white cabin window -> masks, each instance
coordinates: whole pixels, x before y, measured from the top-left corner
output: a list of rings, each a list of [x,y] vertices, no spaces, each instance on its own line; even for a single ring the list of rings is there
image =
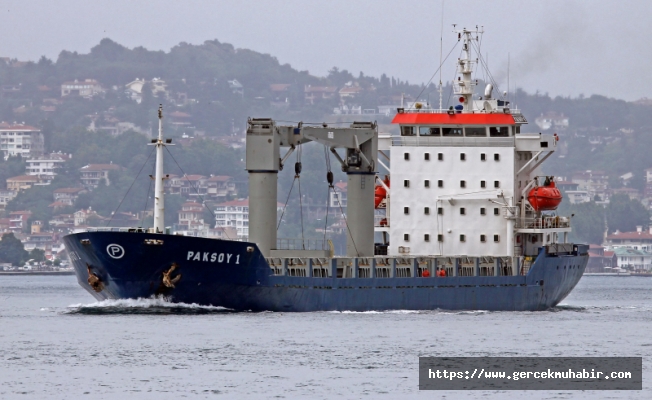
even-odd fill
[[[437,215],[443,215],[444,211],[442,207],[438,207],[437,213],[439,214]]]
[[[461,234],[460,237],[460,242],[465,242],[466,238],[464,234]]]
[[[498,181],[494,181],[494,188],[500,188],[500,182]]]
[[[438,153],[438,159],[439,161],[443,161],[444,157],[443,158],[443,153]]]
[[[425,207],[424,209],[424,213],[425,215],[429,215],[430,214],[430,210],[429,207]]]
[[[464,153],[460,153],[460,159],[461,161],[465,161],[466,159],[466,154]]]
[[[486,235],[482,234],[480,236],[480,241],[484,243],[485,241],[486,243]]]
[[[494,215],[500,215],[499,208],[494,208]]]
[[[438,242],[442,242],[444,241],[444,237],[443,234],[439,234],[437,235],[438,241]]]
[[[442,127],[442,136],[463,136],[463,130],[464,129],[460,128]]]
[[[404,234],[404,241],[408,242],[409,240],[409,234]]]
[[[482,180],[480,183],[481,188],[486,188],[486,181]]]
[[[494,155],[494,161],[500,161],[500,154],[496,153]]]
[[[485,127],[466,127],[465,130],[465,136],[470,137],[485,137],[487,136],[486,129]]]
[[[410,158],[410,154],[408,153],[404,153],[404,160],[408,160],[408,162]]]
[[[425,180],[424,183],[424,187],[429,188],[430,186],[430,182],[429,180]]]
[[[465,208],[463,207],[461,208],[460,209],[460,215],[464,215],[466,214],[465,212]]]
[[[429,153],[425,153],[424,155],[424,159],[425,161],[429,161],[430,159],[430,155]]]
[[[489,129],[490,137],[508,137],[509,135],[509,127],[490,127]]]
[[[438,136],[440,135],[439,128],[437,127],[419,127],[419,135],[422,136]]]
[[[430,235],[428,234],[424,234],[424,240],[425,242],[429,242],[430,240]]]
[[[485,153],[481,153],[480,158],[481,161],[486,161],[486,155]]]
[[[499,242],[500,240],[500,236],[497,234],[495,234],[494,237],[494,242]]]
[[[460,187],[462,188],[466,188],[466,182],[465,180],[461,180],[460,183]]]
[[[409,188],[409,180],[404,180],[404,187]]]
[[[483,207],[481,207],[480,210],[480,215],[486,215],[486,209]]]
[[[409,207],[404,207],[404,214],[407,214],[405,215],[409,214]]]
[[[439,188],[443,188],[444,185],[443,180],[438,180],[438,186]]]
[[[404,136],[413,136],[415,135],[415,131],[413,126],[402,126],[401,129],[401,135]]]

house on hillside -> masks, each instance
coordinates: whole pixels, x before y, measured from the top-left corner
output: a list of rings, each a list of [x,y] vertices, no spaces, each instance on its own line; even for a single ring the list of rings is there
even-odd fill
[[[215,208],[216,228],[235,228],[237,235],[237,239],[242,240],[247,240],[249,232],[249,214],[248,199],[241,199],[217,204]],[[277,202],[277,211],[281,211],[283,208],[283,204]],[[235,239],[232,235],[230,239]]]
[[[104,90],[99,82],[93,79],[78,80],[76,79],[73,81],[64,82],[61,86],[61,97],[72,96],[77,96],[85,98],[90,98],[94,96],[98,95],[104,92]]]
[[[652,252],[652,227],[644,231],[642,226],[637,226],[636,231],[630,232],[621,232],[617,231],[607,236],[605,245],[611,249],[624,248],[628,248],[636,250],[643,250]]]
[[[6,205],[17,195],[17,191],[11,190],[0,189],[0,211],[5,210]]]
[[[347,202],[347,182],[338,182],[333,185],[334,190],[330,191],[329,196],[329,207],[333,210],[337,210],[338,214],[341,206],[342,210],[346,210]]]
[[[335,98],[338,94],[337,87],[325,86],[316,86],[306,85],[304,88],[304,98],[306,103],[311,105],[318,101]]]
[[[170,124],[178,128],[185,127],[191,127],[191,120],[192,116],[187,113],[179,111],[174,111],[168,115],[170,120]]]
[[[85,188],[81,187],[76,187],[74,188],[63,188],[55,189],[53,193],[54,201],[56,202],[60,202],[68,206],[72,206],[75,202],[79,196],[81,194],[89,192]]]
[[[341,88],[338,93],[341,101],[343,103],[354,100],[360,94],[365,90],[363,88],[355,84],[349,84],[346,86]]]
[[[652,252],[644,250],[640,250],[624,247],[614,249],[615,257],[616,258],[618,267],[630,270],[639,270],[652,271]]]
[[[37,176],[29,175],[20,175],[22,176],[11,177],[6,180],[6,185],[7,189],[11,191],[18,192],[22,190],[28,189],[35,185],[41,183],[41,179]]]
[[[94,188],[99,187],[100,181],[104,181],[107,186],[110,185],[109,172],[112,171],[117,171],[121,169],[121,167],[117,165],[110,163],[112,164],[90,164],[85,166],[80,169],[80,177],[82,184],[86,187],[90,188]]]
[[[228,176],[212,176],[206,181],[207,187],[207,193],[210,198],[219,201],[225,201],[228,196],[237,196],[237,191],[235,183],[232,177]]]
[[[291,84],[270,84],[270,90],[272,97],[271,101],[276,104],[283,103],[288,103],[289,101],[290,92]]]
[[[32,215],[32,211],[15,211],[9,213],[9,226],[8,230],[16,234],[21,232],[29,226],[27,224],[29,219]]]
[[[602,245],[590,244],[588,253],[589,257],[585,272],[594,273],[612,272],[610,270],[618,265],[613,251],[607,251]]]
[[[236,79],[231,80],[227,81],[229,88],[232,92],[233,94],[237,94],[241,96],[245,95],[244,94],[244,88],[242,84]]]
[[[31,158],[26,161],[26,174],[40,177],[43,180],[49,183],[57,174],[57,172],[70,157],[68,154],[60,153],[50,153],[52,154]]]
[[[24,158],[40,156],[44,151],[44,139],[43,135],[39,129],[28,125],[15,123],[11,124],[0,121],[0,149],[4,158],[11,156],[19,155]]]
[[[568,128],[569,124],[569,119],[564,114],[560,114],[553,112],[549,112],[541,115],[535,119],[535,123],[538,127],[544,131],[552,128],[559,129],[563,129]]]

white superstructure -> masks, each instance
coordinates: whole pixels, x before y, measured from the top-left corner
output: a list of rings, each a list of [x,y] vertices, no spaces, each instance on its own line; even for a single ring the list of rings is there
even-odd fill
[[[379,139],[379,150],[389,151],[391,158],[391,182],[387,204],[388,218],[376,217],[376,231],[389,234],[388,255],[414,255],[515,257],[534,254],[540,246],[552,243],[565,243],[567,234],[570,230],[568,219],[538,212],[527,200],[529,191],[535,187],[544,187],[545,177],[540,177],[539,165],[556,150],[557,136],[519,133],[521,125],[527,122],[520,112],[509,108],[509,102],[492,98],[492,85],[487,85],[484,96],[473,98],[473,88],[477,82],[472,79],[472,66],[478,61],[470,59],[472,43],[480,32],[464,30],[458,32],[463,42],[463,58],[458,60],[459,77],[454,86],[459,105],[446,110],[433,110],[417,104],[412,109],[399,109],[393,123],[400,125],[400,136],[386,136]]]

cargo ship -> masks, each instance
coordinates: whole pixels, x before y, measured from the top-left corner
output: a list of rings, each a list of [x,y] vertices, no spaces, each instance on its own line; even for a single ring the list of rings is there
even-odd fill
[[[567,296],[581,278],[588,260],[588,245],[569,242],[570,218],[554,212],[562,199],[552,177],[541,175],[540,165],[556,151],[558,136],[520,132],[528,120],[502,96],[493,96],[494,83],[486,86],[482,96],[474,96],[477,83],[472,74],[479,59],[471,55],[480,31],[456,30],[463,52],[456,65],[458,76],[454,83],[455,105],[435,109],[419,101],[398,107],[393,121],[399,134],[379,134],[376,123],[356,122],[347,127],[295,125],[280,125],[270,118],[250,118],[246,134],[246,167],[249,177],[249,238],[247,242],[176,235],[164,226],[164,189],[163,150],[171,142],[162,135],[162,112],[159,108],[159,135],[150,143],[156,147],[154,227],[150,228],[98,228],[65,236],[64,242],[80,285],[98,300],[165,296],[169,301],[219,306],[235,310],[306,312],[310,311],[435,310],[545,310],[555,306]],[[336,256],[326,246],[313,250],[303,245],[285,249],[277,238],[278,175],[291,154],[306,142],[319,142],[329,149],[347,176],[346,232],[347,236],[346,256]],[[332,172],[327,177],[332,186]]]

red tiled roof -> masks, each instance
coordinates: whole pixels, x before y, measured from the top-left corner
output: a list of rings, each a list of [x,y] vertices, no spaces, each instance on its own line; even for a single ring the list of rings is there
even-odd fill
[[[203,178],[205,178],[205,176],[201,175],[186,175],[186,176],[182,178],[185,179],[192,181],[195,180],[199,180]]]
[[[121,167],[115,164],[90,164],[81,168],[80,170],[89,171],[94,171],[113,170],[117,170],[121,168]]]
[[[169,116],[173,118],[190,118],[191,116],[192,115],[179,111],[175,111],[169,114]]]
[[[337,87],[333,87],[323,86],[325,87],[317,86],[306,86],[304,89],[305,92],[324,92],[333,93],[337,91]]]
[[[227,181],[232,179],[232,177],[228,176],[214,176],[208,179],[209,182],[220,182]]]
[[[285,91],[292,85],[290,84],[270,84],[270,90],[273,91],[279,91],[277,92]]]
[[[652,235],[647,231],[643,231],[641,232],[622,232],[611,234],[607,236],[607,240],[620,240],[627,239],[631,240],[640,239],[645,239],[652,240]]]
[[[9,178],[7,178],[7,182],[11,181],[24,182],[38,182],[39,180],[38,176],[28,175],[20,175],[22,176],[17,176]]]
[[[1,122],[0,125],[0,131],[33,131],[40,132],[40,129],[36,128],[32,126],[21,124],[11,124],[3,122]]]

